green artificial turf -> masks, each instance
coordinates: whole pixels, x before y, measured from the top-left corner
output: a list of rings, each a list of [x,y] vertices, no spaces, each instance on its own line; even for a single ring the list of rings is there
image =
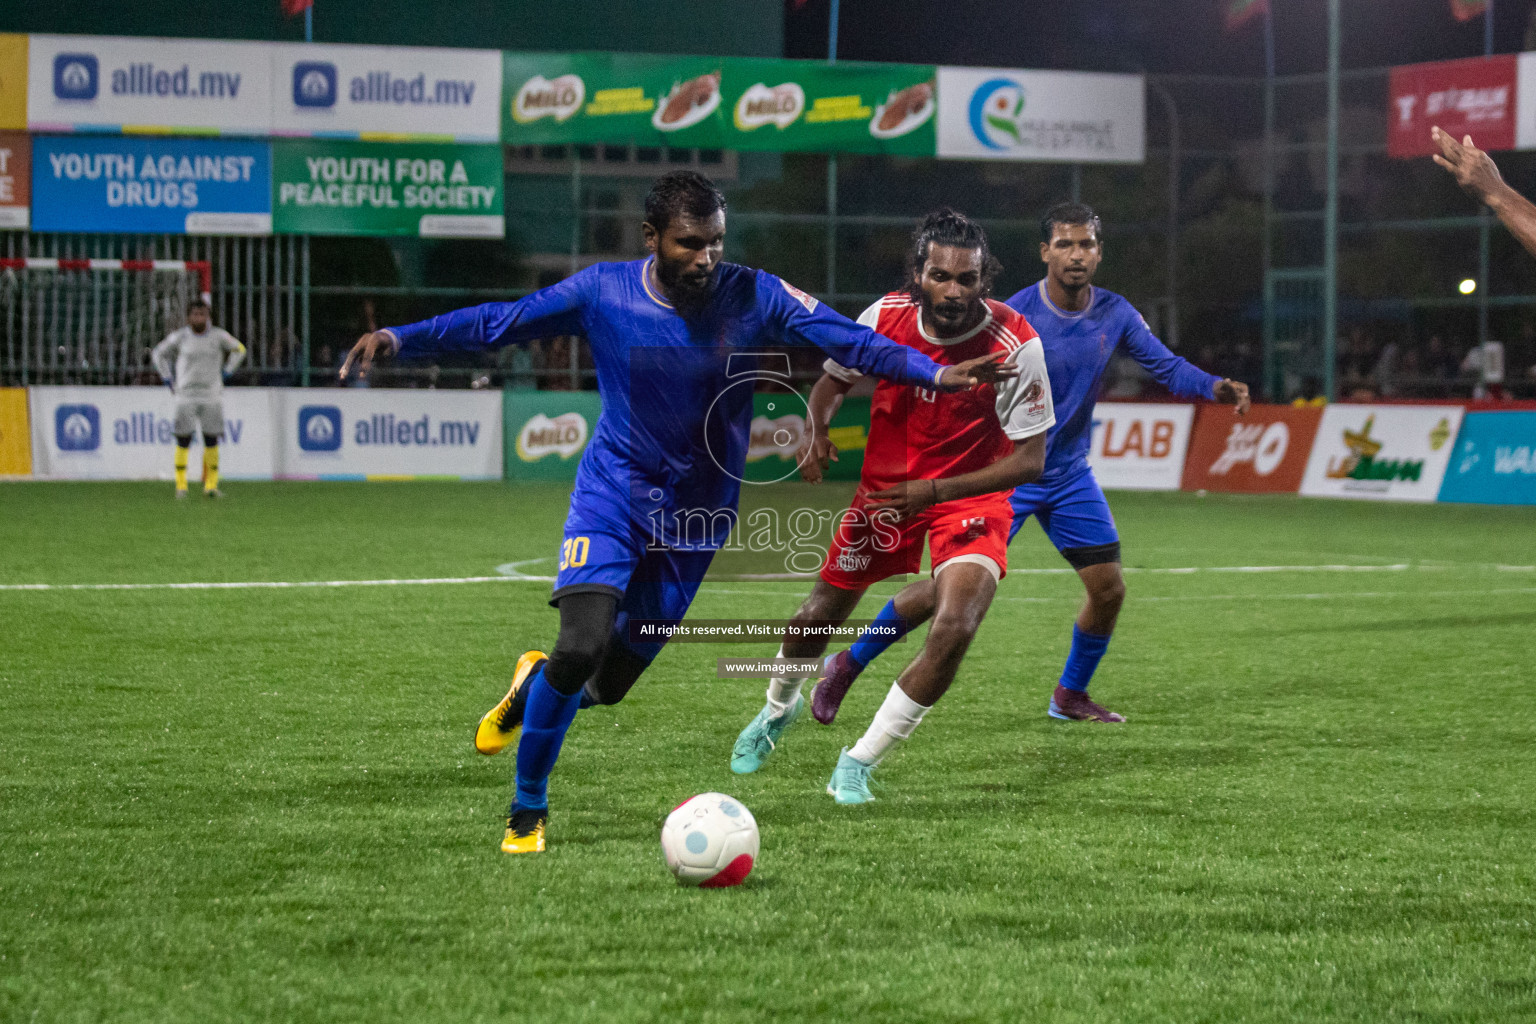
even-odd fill
[[[622,705],[579,715],[553,779],[549,853],[512,859],[497,852],[513,761],[475,755],[469,738],[523,649],[554,639],[546,582],[286,589],[0,590],[0,1021],[800,1021],[1512,1021],[1536,1018],[1536,855],[1532,851],[1536,756],[1531,663],[1536,611],[1536,510],[1209,496],[1115,494],[1131,595],[1092,692],[1131,720],[1122,727],[1053,723],[1043,713],[1068,643],[1081,586],[1068,572],[1010,574],[949,695],[876,774],[878,803],[840,809],[822,791],[841,746],[852,745],[915,645],[895,646],[856,686],[830,729],[804,716],[759,775],[731,775],[730,744],[761,704],[761,681],[716,680],[717,656],[771,654],[774,644],[672,645]],[[566,502],[561,487],[440,484],[235,484],[224,503],[172,503],[164,484],[17,484],[0,488],[0,584],[343,580],[487,576],[511,561],[531,575],[552,573]],[[662,866],[657,835],[668,809],[705,790],[729,791],[752,808],[763,831],[759,867],[738,890],[679,890]],[[786,618],[808,584],[723,578],[705,583],[693,616]],[[1031,525],[1009,552],[1014,570],[1065,567]],[[1212,567],[1344,565],[1400,567],[1359,571],[1210,572]],[[846,493],[794,486],[777,499],[835,507]]]

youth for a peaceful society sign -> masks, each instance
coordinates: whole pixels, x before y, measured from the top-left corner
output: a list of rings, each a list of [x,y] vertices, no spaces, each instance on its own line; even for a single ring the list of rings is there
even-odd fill
[[[270,147],[264,142],[209,139],[74,136],[38,137],[32,141],[32,229],[36,231],[190,234],[264,234],[272,231]]]
[[[282,141],[273,143],[274,177],[274,229],[280,233],[500,238],[504,235],[502,158],[499,146],[408,144],[384,146],[361,143],[325,141]]]

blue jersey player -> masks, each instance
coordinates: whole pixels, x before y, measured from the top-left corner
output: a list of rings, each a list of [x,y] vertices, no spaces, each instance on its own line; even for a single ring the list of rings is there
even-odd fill
[[[1069,655],[1047,711],[1057,719],[1123,723],[1124,717],[1090,700],[1087,687],[1110,641],[1125,594],[1118,531],[1103,493],[1088,463],[1095,403],[1110,357],[1120,347],[1174,394],[1182,398],[1219,401],[1235,405],[1238,415],[1245,414],[1250,403],[1247,385],[1201,371],[1160,343],[1127,299],[1091,284],[1102,257],[1101,224],[1091,208],[1079,203],[1061,203],[1042,218],[1041,256],[1048,276],[1008,299],[1006,304],[1026,317],[1042,340],[1057,421],[1050,432],[1045,469],[1037,481],[1019,486],[1012,495],[1011,539],[1031,515],[1083,581],[1088,597],[1074,624]],[[932,580],[911,583],[883,608],[874,625],[896,627],[877,638],[863,634],[852,647],[828,659],[826,670],[813,695],[812,710],[818,721],[830,722],[856,676],[895,639],[931,616],[934,598]]]
[[[592,349],[603,410],[578,467],[551,604],[557,606],[561,625],[550,655],[532,650],[520,657],[508,695],[481,720],[474,742],[481,753],[494,754],[517,741],[516,789],[501,849],[507,853],[542,852],[548,815],[547,780],[578,708],[619,702],[666,642],[631,636],[629,620],[681,620],[734,517],[748,444],[753,388],[737,379],[754,375],[763,346],[812,344],[840,363],[903,384],[953,390],[1013,375],[991,355],[947,368],[842,316],[772,275],[722,261],[726,201],[706,177],[682,170],[659,178],[646,199],[644,229],[649,258],[634,262],[597,264],[513,303],[493,303],[366,335],[353,347],[341,375],[365,374],[377,353],[409,358],[445,351],[478,351],[555,335],[583,335]],[[703,520],[712,528],[701,532],[684,526]]]

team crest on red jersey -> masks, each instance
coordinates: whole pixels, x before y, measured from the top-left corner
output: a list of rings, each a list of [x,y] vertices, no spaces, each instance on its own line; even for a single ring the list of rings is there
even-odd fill
[[[781,279],[781,283],[787,292],[805,307],[808,312],[814,312],[818,304],[818,300],[788,282]]]

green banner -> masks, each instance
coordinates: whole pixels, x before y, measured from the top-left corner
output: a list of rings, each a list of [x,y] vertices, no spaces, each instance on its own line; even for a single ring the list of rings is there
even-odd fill
[[[753,394],[754,406],[744,480],[761,483],[799,479],[796,456],[804,434],[805,399],[785,391],[772,390]],[[828,480],[858,480],[861,474],[870,416],[870,398],[847,398],[830,423],[829,436],[839,453],[839,460],[828,465],[823,474]]]
[[[510,479],[574,480],[581,454],[590,438],[601,409],[600,397],[594,392],[540,391],[507,390],[503,394],[505,478]]]
[[[508,51],[504,56],[503,142],[513,145],[599,143],[773,151],[852,152],[931,156],[935,153],[936,68],[928,65],[841,63],[834,65],[813,61],[622,54],[546,54]]]
[[[320,140],[277,140],[273,142],[273,229],[275,233],[330,235],[414,235],[443,238],[502,238],[505,233],[502,150],[496,145],[397,144]]]

